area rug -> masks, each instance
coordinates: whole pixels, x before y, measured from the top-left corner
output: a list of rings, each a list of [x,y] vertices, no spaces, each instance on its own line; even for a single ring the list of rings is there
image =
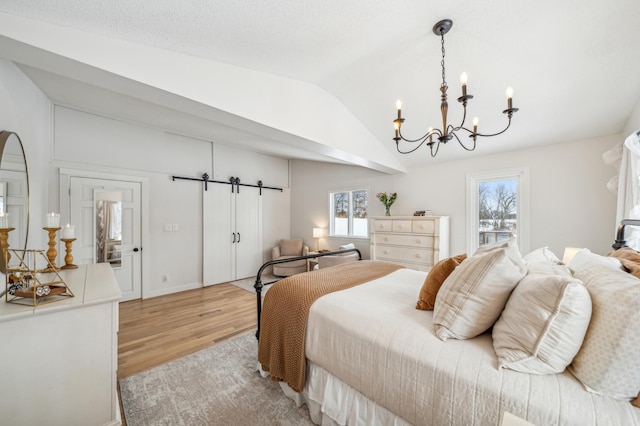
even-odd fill
[[[285,396],[277,383],[263,377],[256,371],[257,361],[257,340],[252,333],[222,343],[133,376],[120,380],[121,397],[127,426],[158,425],[176,426],[245,425],[282,425],[286,426],[313,425],[305,406],[297,408],[294,402]]]

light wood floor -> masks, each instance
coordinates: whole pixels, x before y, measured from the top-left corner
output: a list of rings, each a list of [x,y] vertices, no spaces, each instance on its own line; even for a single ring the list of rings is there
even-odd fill
[[[118,379],[124,378],[195,352],[238,335],[247,333],[257,327],[255,294],[229,284],[222,284],[143,300],[137,300],[120,303],[120,328],[118,336]]]

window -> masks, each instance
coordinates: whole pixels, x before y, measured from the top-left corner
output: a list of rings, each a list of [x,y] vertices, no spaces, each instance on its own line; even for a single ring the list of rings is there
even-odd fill
[[[368,196],[368,191],[364,189],[329,192],[330,204],[330,236],[343,236],[368,238],[367,202]]]
[[[481,245],[516,237],[520,250],[524,253],[528,253],[528,201],[529,173],[527,168],[472,174],[467,175],[467,198],[469,202],[467,214],[468,220],[468,231],[467,252],[472,253]]]

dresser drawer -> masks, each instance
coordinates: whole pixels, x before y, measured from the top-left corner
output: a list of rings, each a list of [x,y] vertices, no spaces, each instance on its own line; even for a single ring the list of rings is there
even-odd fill
[[[392,223],[392,231],[398,233],[411,233],[412,231],[412,221],[410,220],[393,220]]]
[[[391,219],[387,220],[382,220],[376,219],[374,222],[374,231],[377,232],[392,232],[392,225],[393,221]]]
[[[382,246],[375,246],[375,259],[395,261],[406,262],[413,262],[428,265],[433,265],[433,250],[427,249],[402,247],[398,247],[382,245]]]
[[[434,234],[435,230],[435,220],[414,220],[412,226],[412,233],[429,234]]]
[[[412,246],[413,247],[433,248],[434,240],[434,236],[420,235],[411,235],[389,234],[379,234],[375,236],[375,244]]]

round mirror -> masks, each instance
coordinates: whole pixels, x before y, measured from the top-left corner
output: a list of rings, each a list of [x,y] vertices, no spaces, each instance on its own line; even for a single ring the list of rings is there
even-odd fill
[[[26,249],[29,227],[29,185],[27,164],[23,146],[19,137],[16,133],[9,131],[0,131],[0,240],[4,252],[7,246],[14,249]],[[8,257],[8,266],[15,266],[17,261],[16,256],[11,256],[8,252],[6,257],[0,255],[0,271],[6,273]],[[2,240],[6,232],[6,242]]]

